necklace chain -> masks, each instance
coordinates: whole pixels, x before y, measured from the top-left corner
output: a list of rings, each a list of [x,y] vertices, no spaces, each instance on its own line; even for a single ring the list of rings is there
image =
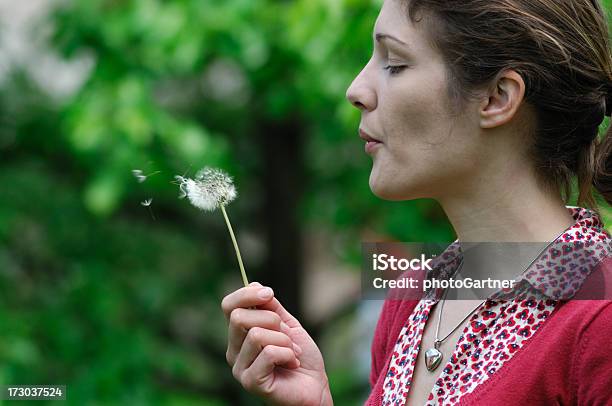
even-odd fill
[[[480,303],[472,310],[459,322],[457,326],[452,329],[444,338],[439,339],[439,330],[441,323],[441,318],[444,305],[448,291],[448,289],[446,289],[442,298],[442,301],[438,315],[438,319],[435,336],[434,347],[436,349],[438,349],[441,343],[445,341],[451,334],[467,320],[469,316],[483,304],[488,300],[488,298]],[[560,234],[547,244],[525,269],[523,272],[530,268],[545,250],[551,245],[562,235],[567,231],[566,227]],[[462,256],[461,262],[457,270],[452,274],[457,274],[463,266],[464,260]]]
[[[488,300],[486,299],[481,302],[472,310],[459,322],[457,326],[452,329],[444,338],[439,339],[439,330],[441,323],[441,317],[447,293],[448,293],[448,289],[446,289],[443,296],[441,305],[440,309],[438,313],[438,320],[436,328],[434,346],[437,350],[439,348],[440,344],[446,340],[459,326],[461,326],[470,315],[483,304]],[[463,265],[463,257],[457,271],[458,273]]]

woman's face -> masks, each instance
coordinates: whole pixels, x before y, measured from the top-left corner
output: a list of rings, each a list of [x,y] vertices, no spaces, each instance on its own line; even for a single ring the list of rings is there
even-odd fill
[[[347,90],[347,99],[362,111],[360,129],[381,142],[367,146],[374,161],[369,183],[374,194],[386,200],[407,200],[419,198],[438,198],[460,186],[463,181],[476,176],[476,159],[479,153],[477,139],[479,131],[477,103],[468,103],[460,115],[452,116],[447,90],[446,68],[441,55],[428,42],[423,25],[428,23],[426,16],[418,23],[412,23],[397,0],[385,0],[374,27],[374,49],[372,57]]]

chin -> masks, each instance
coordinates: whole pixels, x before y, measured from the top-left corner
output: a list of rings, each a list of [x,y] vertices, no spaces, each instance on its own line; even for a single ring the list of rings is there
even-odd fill
[[[412,200],[416,198],[415,196],[404,188],[401,188],[396,185],[390,184],[384,182],[376,181],[370,178],[370,189],[374,195],[381,199],[389,201],[399,201]]]
[[[389,201],[406,201],[429,197],[429,193],[423,188],[426,188],[427,184],[416,184],[413,182],[407,182],[407,179],[403,179],[405,182],[398,182],[398,176],[396,175],[382,176],[374,169],[370,175],[369,184],[370,189],[374,195],[381,199]]]

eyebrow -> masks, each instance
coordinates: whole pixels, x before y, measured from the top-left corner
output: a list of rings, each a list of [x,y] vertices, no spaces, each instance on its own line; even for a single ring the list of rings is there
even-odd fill
[[[388,39],[395,41],[403,45],[408,46],[408,44],[391,35],[383,33],[376,33],[375,37],[377,42],[379,42]]]

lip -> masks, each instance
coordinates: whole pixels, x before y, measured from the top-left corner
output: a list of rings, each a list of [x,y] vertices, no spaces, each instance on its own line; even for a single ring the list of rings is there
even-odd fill
[[[359,130],[360,138],[361,138],[367,142],[373,142],[382,143],[382,142],[368,134],[366,131],[360,128]]]
[[[375,149],[381,145],[382,145],[382,142],[372,137],[366,132],[362,129],[360,128],[359,130],[360,138],[366,141],[365,148],[365,152],[369,154],[371,154]]]

